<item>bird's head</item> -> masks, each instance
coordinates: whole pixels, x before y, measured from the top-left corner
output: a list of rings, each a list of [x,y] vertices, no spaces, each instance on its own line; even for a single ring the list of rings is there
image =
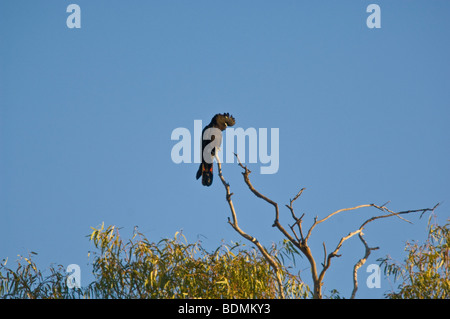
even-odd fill
[[[212,122],[221,130],[223,131],[224,130],[229,126],[233,126],[235,124],[235,120],[233,116],[228,113],[224,113],[222,114],[216,114],[214,117]]]

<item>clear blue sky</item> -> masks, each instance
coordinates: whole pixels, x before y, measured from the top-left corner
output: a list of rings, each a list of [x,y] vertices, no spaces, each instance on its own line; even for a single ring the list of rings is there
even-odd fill
[[[259,175],[260,164],[249,164],[253,186],[280,204],[282,223],[291,223],[289,210],[283,208],[302,186],[307,188],[295,207],[299,213],[305,213],[304,224],[309,227],[316,215],[323,217],[335,210],[356,205],[391,201],[389,207],[395,211],[423,208],[444,202],[436,213],[441,224],[449,217],[450,189],[450,2],[446,1],[188,1],[26,1],[0,0],[0,259],[8,257],[12,265],[18,253],[39,252],[36,260],[43,269],[52,263],[81,265],[83,286],[89,283],[88,249],[93,249],[85,235],[102,223],[120,226],[124,237],[129,238],[135,225],[152,241],[171,236],[181,229],[190,241],[200,240],[211,250],[223,242],[243,241],[227,223],[229,212],[224,189],[217,177],[209,189],[194,179],[198,164],[176,164],[171,161],[172,131],[179,126],[193,130],[194,119],[208,123],[214,114],[228,111],[236,117],[236,127],[280,128],[280,168],[275,175]],[[370,246],[380,246],[360,272],[360,297],[379,298],[392,284],[383,278],[381,289],[366,289],[366,266],[388,254],[401,260],[405,241],[425,239],[427,218],[409,217],[414,226],[395,218],[370,224],[364,233]],[[223,172],[230,184],[241,227],[267,246],[283,238],[272,226],[274,209],[252,195],[244,184],[237,164],[224,164]],[[340,214],[317,228],[310,241],[317,261],[323,258],[322,241],[330,252],[340,238],[379,211],[363,210]],[[325,294],[335,287],[347,298],[352,288],[351,268],[365,251],[356,237],[343,245],[341,258],[335,259],[325,278]],[[381,29],[368,29],[366,7],[372,2],[381,6]],[[81,29],[68,29],[66,7],[73,2],[81,6]],[[303,279],[310,284],[309,265],[305,258],[300,264]]]

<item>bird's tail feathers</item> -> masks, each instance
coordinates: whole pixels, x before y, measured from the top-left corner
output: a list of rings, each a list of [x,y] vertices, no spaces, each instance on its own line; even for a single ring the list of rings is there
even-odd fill
[[[203,163],[201,163],[198,171],[197,172],[196,178],[199,179],[201,175],[202,177],[202,185],[206,186],[210,186],[212,184],[213,180],[213,164]]]
[[[198,170],[196,174],[196,179],[198,180],[202,175],[202,169],[203,165],[201,162]]]

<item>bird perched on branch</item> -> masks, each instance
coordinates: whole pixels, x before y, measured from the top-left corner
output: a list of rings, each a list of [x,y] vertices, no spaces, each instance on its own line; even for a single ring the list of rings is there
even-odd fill
[[[201,155],[202,161],[199,168],[197,172],[196,179],[199,179],[202,175],[202,185],[207,186],[211,186],[213,179],[213,160],[216,153],[216,149],[220,151],[220,147],[222,140],[222,132],[229,126],[233,126],[235,123],[235,118],[228,113],[224,113],[222,114],[216,114],[212,119],[210,123],[203,129],[202,134],[202,140]]]

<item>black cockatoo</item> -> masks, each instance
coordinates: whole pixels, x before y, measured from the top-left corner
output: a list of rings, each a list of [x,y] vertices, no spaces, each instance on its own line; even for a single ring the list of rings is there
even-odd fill
[[[196,178],[199,179],[202,175],[202,184],[205,186],[211,186],[213,179],[213,160],[216,153],[216,148],[219,149],[222,141],[222,132],[229,126],[233,126],[235,123],[235,118],[228,113],[224,113],[222,114],[216,114],[212,119],[210,123],[203,129],[202,134],[202,141],[201,154],[202,162],[197,172]]]

